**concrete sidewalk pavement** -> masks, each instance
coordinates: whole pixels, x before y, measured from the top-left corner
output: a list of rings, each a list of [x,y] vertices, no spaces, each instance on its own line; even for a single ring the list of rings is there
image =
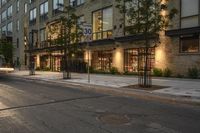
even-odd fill
[[[128,86],[137,84],[138,78],[135,76],[106,75],[96,74],[91,74],[90,77],[90,83],[88,83],[88,81],[87,74],[84,74],[72,73],[72,79],[70,79],[66,80],[62,79],[62,73],[58,72],[52,72],[36,71],[36,75],[29,76],[29,71],[16,71],[12,73],[9,74],[11,75],[20,77],[28,79],[36,80],[51,81],[59,83],[70,83],[76,85],[81,85],[90,86],[88,85],[104,87],[106,90],[106,87],[112,88],[113,91],[119,91],[128,93],[134,91],[139,92],[137,91],[144,92],[145,92],[157,95],[164,96],[171,96],[175,98],[177,97],[182,98],[188,98],[192,100],[196,101],[200,103],[200,81],[199,79],[195,80],[191,79],[187,79],[167,78],[154,78],[153,80],[153,84],[156,85],[162,86],[166,86],[166,88],[162,89],[154,90],[150,91],[138,90],[134,89],[126,88]]]

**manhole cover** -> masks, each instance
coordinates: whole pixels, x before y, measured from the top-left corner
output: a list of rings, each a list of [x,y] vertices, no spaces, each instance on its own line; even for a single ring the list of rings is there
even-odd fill
[[[115,125],[120,125],[127,124],[131,121],[130,120],[127,115],[115,114],[103,114],[98,117],[98,118],[102,123],[106,124]]]

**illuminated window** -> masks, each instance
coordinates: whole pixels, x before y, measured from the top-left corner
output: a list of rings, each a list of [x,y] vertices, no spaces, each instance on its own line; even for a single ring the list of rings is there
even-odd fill
[[[92,55],[92,67],[96,70],[106,71],[108,72],[112,66],[112,55],[113,57],[112,52],[112,50],[107,50],[103,51],[94,51]]]
[[[110,38],[112,37],[113,21],[113,12],[112,7],[108,7],[110,8],[107,8],[93,12],[93,40],[97,40],[102,39]]]
[[[181,44],[180,48],[180,52],[185,53],[195,53],[199,52],[199,36],[197,35],[193,35],[195,36],[185,37],[181,37],[180,40],[181,41],[180,46]]]
[[[125,72],[138,72],[138,67],[139,53],[139,49],[137,48],[134,48],[130,49],[125,49],[124,52],[124,68]],[[150,59],[151,63],[151,67],[154,67],[155,61],[155,48],[151,48],[149,49],[150,51],[151,57]],[[144,49],[140,49],[140,51],[143,50],[144,52]]]

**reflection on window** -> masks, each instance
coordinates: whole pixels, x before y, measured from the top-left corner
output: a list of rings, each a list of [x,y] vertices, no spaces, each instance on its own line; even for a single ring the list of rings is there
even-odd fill
[[[30,12],[30,17],[29,15],[30,19],[29,17],[30,24],[35,24],[36,22],[36,8],[32,9]]]
[[[12,29],[12,22],[11,22],[9,23],[8,23],[7,27],[7,31],[8,35],[11,35],[13,30]]]
[[[1,30],[3,35],[6,35],[6,30],[7,32],[6,27],[7,26],[3,26]]]
[[[6,19],[6,12],[7,14],[6,10],[2,12],[1,17],[1,21],[5,21]]]
[[[7,12],[7,16],[8,18],[12,16],[12,4],[9,8],[8,6]]]
[[[190,37],[182,37],[181,40],[181,45],[180,52],[185,53],[195,53],[199,52],[199,36],[197,35]]]
[[[112,19],[113,14],[112,7],[108,8],[94,12],[93,13],[93,40],[105,39],[108,38],[112,37],[113,20]]]
[[[62,0],[53,0],[53,13],[54,15],[62,12],[63,11],[63,7],[60,5],[64,5],[64,1]]]
[[[48,1],[40,5],[40,21],[46,20],[48,17]]]

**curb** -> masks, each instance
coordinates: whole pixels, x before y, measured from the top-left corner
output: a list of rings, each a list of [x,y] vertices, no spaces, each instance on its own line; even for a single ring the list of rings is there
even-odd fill
[[[165,103],[175,104],[179,103],[180,104],[184,104],[191,105],[200,106],[200,99],[194,97],[190,97],[178,96],[168,94],[154,93],[149,91],[132,89],[128,88],[117,88],[104,86],[87,84],[83,83],[76,83],[68,81],[64,81],[41,79],[35,79],[33,78],[20,76],[16,75],[12,75],[12,79],[13,78],[40,83],[52,84],[57,85],[64,87],[68,87],[73,89],[77,89],[83,91],[87,91],[105,94],[108,95],[120,96],[125,97],[129,97],[141,99],[146,100],[157,101]]]

